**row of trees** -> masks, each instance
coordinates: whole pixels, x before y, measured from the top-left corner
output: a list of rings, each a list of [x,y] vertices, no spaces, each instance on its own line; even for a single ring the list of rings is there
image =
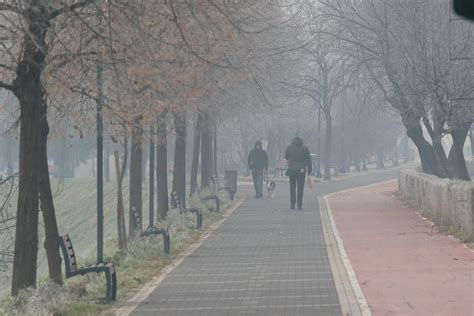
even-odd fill
[[[253,110],[248,110],[221,121],[219,128],[218,164],[221,169],[236,169],[247,175],[247,155],[254,145],[256,140],[263,139],[268,153],[270,168],[276,167],[277,160],[284,159],[284,153],[286,148],[295,136],[300,136],[313,154],[324,156],[327,141],[324,115],[310,99],[294,98],[298,101],[290,102],[276,109],[256,106]],[[388,106],[383,110],[375,100],[366,100],[361,92],[358,97],[353,90],[347,90],[347,102],[337,101],[331,109],[333,123],[330,129],[331,136],[330,157],[329,166],[338,168],[341,173],[347,171],[351,168],[357,172],[367,168],[367,159],[376,159],[378,155],[383,168],[383,160],[387,158],[396,159],[397,149],[397,138],[401,143],[402,127],[396,114],[392,112]],[[403,145],[400,149],[400,158],[405,157]],[[317,162],[317,156],[312,158]]]
[[[334,165],[332,153],[337,152],[337,163],[343,171],[347,156],[342,143],[348,126],[338,126],[342,135],[335,143],[333,127],[337,122],[335,115],[336,110],[341,115],[351,113],[353,118],[365,112],[376,113],[386,117],[389,112],[396,113],[406,130],[407,134],[418,150],[424,172],[447,178],[470,180],[463,152],[465,142],[472,125],[474,115],[473,98],[473,74],[472,25],[464,20],[454,18],[450,1],[438,0],[428,5],[415,0],[411,1],[368,0],[358,1],[347,0],[325,1],[303,1],[295,14],[299,17],[292,21],[293,30],[292,37],[299,44],[299,48],[282,57],[279,76],[272,77],[272,84],[279,87],[277,93],[282,97],[314,105],[315,112],[321,112],[324,122],[324,146],[323,153],[324,178],[330,179],[330,168]],[[378,139],[375,150],[380,157],[384,146],[395,147],[396,143],[392,128],[381,122],[373,127]],[[361,149],[374,134],[357,132],[357,127],[372,122],[369,116],[365,116],[349,136],[360,135],[353,141],[361,145],[356,150]],[[360,161],[360,155],[352,152],[352,161]],[[446,140],[454,145],[446,149],[443,144]],[[335,144],[343,150],[334,150]],[[345,118],[339,118],[339,122],[345,122]],[[340,110],[342,106],[351,111]]]
[[[424,172],[442,177],[470,180],[463,153],[464,144],[473,121],[474,111],[472,104],[473,79],[472,46],[472,24],[459,19],[454,20],[450,1],[439,0],[429,4],[416,1],[382,1],[366,0],[358,2],[348,0],[318,1],[319,21],[324,21],[319,33],[334,43],[337,54],[354,66],[356,76],[376,85],[383,98],[400,116],[410,138],[417,147]],[[442,145],[442,140],[446,137],[450,138],[453,144],[447,153]]]
[[[38,248],[38,217],[40,208],[44,220],[49,274],[52,280],[61,285],[62,279],[57,240],[58,230],[48,170],[47,142],[51,123],[73,124],[79,136],[97,128],[98,155],[96,160],[101,161],[103,136],[110,137],[124,149],[115,153],[117,179],[119,183],[118,199],[119,239],[122,247],[126,248],[124,210],[120,190],[128,153],[130,158],[131,207],[141,208],[141,165],[142,147],[146,140],[154,140],[156,144],[158,208],[162,218],[166,216],[168,205],[167,182],[167,139],[169,119],[173,121],[176,136],[173,187],[185,201],[185,152],[186,116],[196,117],[196,136],[201,149],[201,186],[208,186],[212,167],[210,152],[216,115],[225,108],[223,95],[232,85],[257,78],[251,66],[269,48],[257,38],[274,31],[273,24],[281,26],[289,16],[281,8],[279,1],[240,1],[233,3],[218,1],[107,1],[92,0],[50,1],[29,0],[20,1],[0,1],[1,39],[0,87],[13,94],[18,104],[19,130],[19,182],[12,284],[12,294],[16,295],[23,288],[36,285],[36,267]],[[99,162],[97,171],[98,185],[98,207],[100,210],[100,190],[102,182],[102,167]],[[195,190],[197,168],[192,169],[191,191]],[[135,229],[133,218],[129,221],[129,232],[133,233]],[[125,150],[131,143],[130,154]],[[199,152],[196,148],[194,163]]]

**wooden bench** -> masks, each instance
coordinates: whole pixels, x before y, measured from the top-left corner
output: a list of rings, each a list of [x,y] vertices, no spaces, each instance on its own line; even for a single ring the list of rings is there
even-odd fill
[[[171,194],[171,199],[173,203],[179,211],[181,214],[186,213],[192,213],[196,214],[196,218],[197,222],[196,226],[197,230],[202,228],[202,210],[198,208],[186,208],[182,207],[178,194],[175,190]]]
[[[166,256],[170,253],[170,237],[169,230],[167,229],[160,229],[154,226],[151,226],[147,228],[147,229],[143,231],[140,219],[137,212],[135,207],[132,207],[132,211],[134,215],[136,224],[136,228],[138,233],[139,238],[146,238],[150,236],[156,236],[161,235],[163,239],[163,251]]]
[[[59,242],[62,252],[65,264],[65,272],[66,278],[73,277],[79,275],[83,275],[94,272],[98,273],[103,272],[105,273],[106,281],[106,299],[105,297],[106,304],[116,300],[117,282],[116,271],[113,262],[101,262],[93,264],[79,268],[77,266],[76,256],[70,239],[68,234],[59,237]]]

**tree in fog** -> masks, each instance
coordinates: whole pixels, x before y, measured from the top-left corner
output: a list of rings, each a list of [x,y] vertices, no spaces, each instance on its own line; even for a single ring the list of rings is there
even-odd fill
[[[302,16],[304,22],[300,30],[304,40],[307,44],[298,51],[299,55],[298,73],[293,75],[293,80],[289,84],[297,95],[311,99],[316,111],[320,109],[323,114],[325,126],[324,152],[322,161],[324,166],[324,179],[328,180],[332,177],[330,172],[332,164],[332,160],[331,156],[333,140],[333,111],[343,92],[345,92],[351,81],[353,68],[352,61],[349,55],[342,51],[338,50],[338,47],[331,37],[326,34],[331,33],[334,27],[331,21],[317,14],[317,2],[311,2],[306,5]]]
[[[42,79],[51,45],[53,41],[62,35],[58,34],[66,28],[72,17],[93,1],[84,0],[65,5],[53,2],[26,1],[20,4],[15,2],[1,2],[0,7],[2,14],[2,42],[8,44],[2,45],[3,71],[0,80],[0,87],[9,90],[17,97],[20,107],[20,166],[17,219],[12,284],[12,294],[16,295],[20,289],[36,285],[36,271],[38,239],[38,219],[39,199],[44,219],[46,235],[46,246],[50,276],[56,283],[62,283],[60,260],[58,249],[58,233],[49,180],[46,145],[49,129],[46,118],[47,108],[46,93]]]
[[[464,32],[469,25],[462,23],[454,27],[462,34],[451,37],[452,27],[449,20],[451,9],[449,3],[439,0],[436,5],[428,5],[415,1],[381,1],[365,0],[357,4],[349,0],[324,1],[323,12],[338,24],[338,28],[330,33],[333,39],[339,43],[341,50],[349,53],[363,65],[387,100],[399,113],[410,137],[418,149],[424,171],[442,177],[469,179],[462,150],[473,116],[473,106],[468,102],[459,102],[454,100],[469,97],[472,90],[472,65],[453,63],[450,59],[454,54],[469,55],[472,51],[469,46],[471,32]],[[447,155],[440,142],[447,134],[453,138],[453,145]],[[460,45],[453,46],[452,40],[459,41]],[[429,141],[425,138],[424,129],[428,133]]]

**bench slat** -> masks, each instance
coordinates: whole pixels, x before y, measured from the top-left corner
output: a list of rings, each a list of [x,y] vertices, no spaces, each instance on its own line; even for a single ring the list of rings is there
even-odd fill
[[[76,271],[77,269],[77,264],[75,256],[75,253],[73,248],[72,243],[70,239],[68,234],[61,236],[61,237],[65,246],[66,246],[67,255],[68,255],[69,270],[72,272]]]
[[[67,278],[79,275],[84,275],[91,272],[106,272],[106,286],[107,290],[106,297],[106,302],[109,303],[116,299],[117,281],[114,264],[112,262],[108,263],[98,263],[94,264],[78,269],[77,266],[75,253],[70,239],[68,234],[61,236],[60,237],[59,241],[65,263],[66,267],[66,278]]]

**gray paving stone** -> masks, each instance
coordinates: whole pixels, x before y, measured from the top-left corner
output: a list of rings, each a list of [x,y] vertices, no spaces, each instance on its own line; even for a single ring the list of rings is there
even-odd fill
[[[305,191],[304,211],[292,211],[288,209],[288,184],[278,182],[275,199],[253,199],[250,186],[240,188],[240,192],[245,192],[247,199],[192,255],[188,257],[166,277],[154,292],[136,308],[132,315],[290,315],[341,315],[341,310],[329,262],[318,209],[317,194],[325,194],[392,178],[394,174],[390,172],[321,184],[316,191]]]

